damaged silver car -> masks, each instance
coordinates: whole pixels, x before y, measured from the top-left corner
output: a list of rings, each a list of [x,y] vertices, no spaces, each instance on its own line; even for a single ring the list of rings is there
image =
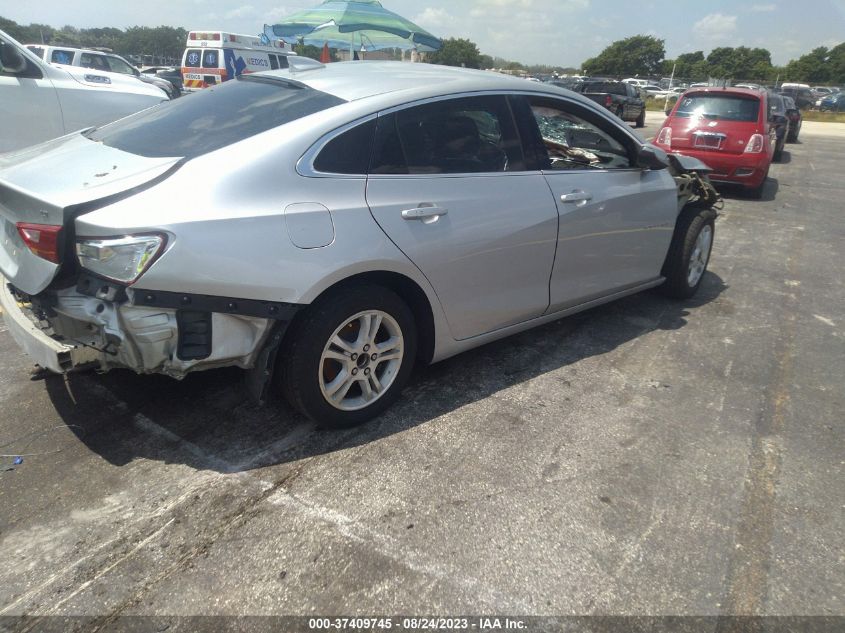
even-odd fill
[[[419,64],[351,62],[253,74],[103,126],[0,157],[2,307],[9,331],[37,364],[58,373],[88,365],[103,371],[118,367],[181,378],[193,371],[233,365],[247,370],[249,388],[258,398],[275,385],[306,415],[328,427],[350,426],[379,414],[397,398],[416,361],[435,362],[496,339],[658,285],[674,297],[690,297],[701,284],[713,244],[716,194],[707,179],[708,167],[644,144],[626,125],[589,100],[566,90],[488,73]]]

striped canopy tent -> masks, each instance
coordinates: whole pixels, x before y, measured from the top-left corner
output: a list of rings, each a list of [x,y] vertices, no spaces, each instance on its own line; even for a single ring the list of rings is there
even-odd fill
[[[290,15],[278,24],[265,26],[263,36],[269,40],[301,41],[306,44],[321,46],[326,43],[333,48],[342,48],[372,50],[391,48],[429,52],[439,50],[442,45],[440,40],[414,23],[384,8],[378,0],[327,0],[317,7]]]

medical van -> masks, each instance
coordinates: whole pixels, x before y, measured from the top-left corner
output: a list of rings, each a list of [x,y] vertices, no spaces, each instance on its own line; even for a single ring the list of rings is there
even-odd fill
[[[190,92],[212,86],[243,74],[289,67],[287,56],[296,55],[289,44],[282,40],[264,43],[260,36],[241,35],[219,31],[190,31],[182,61],[183,90]]]

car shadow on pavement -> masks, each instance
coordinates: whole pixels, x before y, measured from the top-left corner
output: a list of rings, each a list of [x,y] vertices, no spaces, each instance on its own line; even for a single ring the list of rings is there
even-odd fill
[[[718,275],[708,272],[696,297],[687,301],[673,301],[655,292],[645,292],[488,344],[429,367],[418,367],[397,403],[382,416],[360,427],[342,431],[323,431],[294,411],[278,397],[261,406],[247,399],[241,370],[221,369],[195,373],[180,382],[160,375],[142,376],[120,370],[101,375],[90,372],[45,378],[46,390],[60,417],[92,451],[114,465],[125,465],[137,459],[183,464],[196,469],[233,473],[279,464],[362,445],[407,430],[546,373],[575,365],[590,357],[605,354],[648,333],[681,329],[696,309],[717,299],[727,287]]]
[[[720,183],[717,186],[719,192],[724,198],[747,200],[754,202],[770,202],[776,199],[779,189],[779,182],[777,178],[770,176],[767,179],[762,195],[759,199],[752,198],[746,190],[742,186],[726,183]]]

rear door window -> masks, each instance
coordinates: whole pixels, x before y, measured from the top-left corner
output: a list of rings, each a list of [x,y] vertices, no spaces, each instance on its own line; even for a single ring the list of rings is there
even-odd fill
[[[72,65],[73,62],[74,52],[72,51],[60,49],[54,49],[51,54],[50,62],[59,64]]]
[[[253,76],[243,76],[194,94],[190,97],[167,102],[140,112],[95,130],[87,135],[90,139],[126,152],[148,157],[194,157],[213,151],[290,122],[344,103],[343,99],[313,89],[292,81]]]
[[[199,68],[201,64],[202,51],[198,50],[189,50],[186,54],[185,59],[185,63],[186,67],[195,68]]]
[[[279,68],[278,58],[273,54],[269,54],[269,58],[271,70],[275,70]]]
[[[523,161],[520,144],[507,100],[499,95],[445,100],[405,109],[380,119],[374,161],[371,171],[377,173],[440,174],[475,173],[491,173],[508,171],[521,167]]]
[[[215,50],[203,50],[202,68],[218,68],[219,58],[219,51]]]

